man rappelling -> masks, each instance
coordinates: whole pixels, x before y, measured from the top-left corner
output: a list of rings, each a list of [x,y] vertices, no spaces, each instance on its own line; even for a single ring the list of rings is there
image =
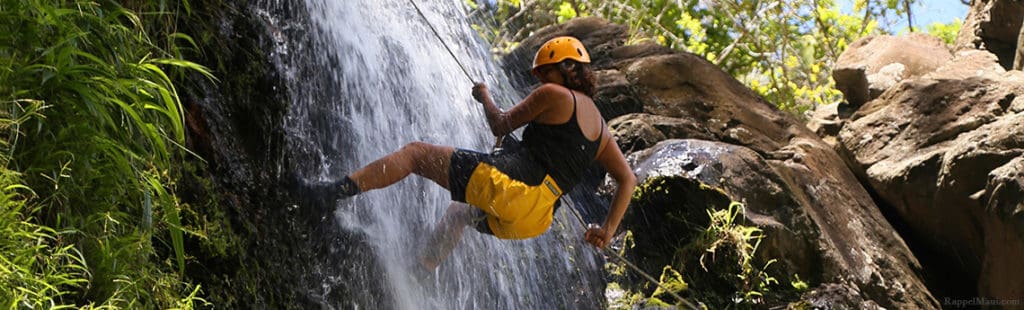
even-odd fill
[[[590,56],[581,42],[573,37],[556,37],[543,44],[535,55],[531,72],[542,84],[523,100],[505,112],[497,107],[484,84],[474,84],[472,95],[483,106],[491,132],[497,137],[502,137],[525,125],[521,146],[504,149],[499,152],[487,153],[419,142],[413,142],[371,163],[327,187],[339,200],[367,191],[387,187],[413,174],[424,177],[449,190],[453,202],[433,232],[429,243],[420,254],[419,262],[426,270],[433,270],[449,255],[461,237],[464,226],[470,226],[481,232],[502,239],[523,239],[536,237],[549,229],[558,199],[580,182],[586,169],[595,161],[605,168],[618,185],[612,200],[610,212],[602,225],[588,228],[584,237],[587,242],[599,248],[607,246],[614,235],[627,208],[636,184],[636,178],[591,97],[595,89],[595,79],[589,64]]]

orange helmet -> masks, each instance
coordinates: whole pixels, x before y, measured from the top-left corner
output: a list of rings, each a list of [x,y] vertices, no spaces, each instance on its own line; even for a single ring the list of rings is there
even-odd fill
[[[535,56],[532,69],[535,69],[541,66],[551,64],[555,64],[567,59],[571,59],[583,63],[590,63],[590,56],[583,44],[577,38],[569,36],[563,36],[550,39],[540,47]]]

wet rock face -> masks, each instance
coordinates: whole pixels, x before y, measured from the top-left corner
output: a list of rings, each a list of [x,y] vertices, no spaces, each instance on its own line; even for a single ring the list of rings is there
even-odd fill
[[[1024,74],[1019,71],[1006,72],[994,64],[997,59],[984,51],[960,52],[955,60],[937,71],[917,79],[907,80],[859,109],[848,121],[839,135],[841,152],[884,203],[906,227],[905,235],[915,247],[928,272],[933,291],[941,296],[990,296],[998,298],[1020,297],[1024,290],[1024,270],[1017,268],[1020,257],[1024,257],[1024,220],[1021,210],[1020,167],[1024,144]],[[945,279],[944,274],[964,275]]]
[[[1019,44],[1018,40],[1024,14],[1024,2],[1013,0],[974,0],[955,43],[956,49],[976,49],[987,50],[998,56],[1000,65],[1005,69],[1012,69]]]
[[[854,42],[839,56],[833,69],[833,77],[836,82],[836,87],[843,93],[846,100],[850,105],[857,107],[872,99],[876,98],[883,92],[905,79],[918,77],[933,71],[950,60],[952,56],[944,42],[935,37],[917,33],[912,33],[904,36],[896,37],[885,35],[864,37]]]
[[[831,148],[792,116],[780,111],[713,64],[693,54],[672,52],[656,45],[622,46],[628,35],[624,27],[596,18],[583,18],[541,30],[504,60],[507,68],[527,67],[537,46],[550,37],[569,34],[579,37],[590,49],[595,70],[616,70],[630,85],[622,87],[622,79],[616,79],[616,87],[636,91],[630,97],[642,104],[642,112],[620,116],[609,122],[624,150],[640,150],[630,157],[636,172],[644,178],[655,175],[707,183],[724,189],[730,199],[746,202],[746,218],[767,232],[759,251],[764,258],[776,258],[780,261],[773,265],[781,282],[786,284],[796,272],[823,291],[858,292],[863,298],[819,298],[815,300],[837,307],[937,308],[938,304],[916,275],[921,267],[842,159]],[[636,207],[627,216],[625,228],[643,230],[642,218],[658,218],[658,213],[646,214],[648,208]],[[649,209],[682,208],[682,214],[704,214],[707,205],[696,206],[682,202]],[[646,265],[649,273],[661,273],[659,262],[670,261],[663,257],[647,257],[656,262]],[[663,239],[662,233],[635,233],[639,245],[642,238]],[[662,142],[650,148],[651,143],[663,138],[690,139]],[[639,249],[650,255],[658,251]]]
[[[780,268],[772,271],[780,275],[798,274],[806,280],[821,282],[822,253],[816,250],[820,232],[809,217],[794,217],[791,208],[800,205],[786,189],[787,185],[773,170],[773,166],[757,153],[748,148],[727,143],[690,139],[672,139],[663,141],[652,147],[630,155],[629,161],[639,179],[646,180],[667,178],[683,179],[721,189],[727,194],[711,191],[689,193],[678,197],[667,197],[661,202],[646,200],[636,205],[635,217],[630,217],[630,225],[637,236],[638,248],[643,252],[645,239],[638,236],[661,236],[684,235],[684,232],[660,232],[656,234],[644,234],[645,230],[657,229],[648,227],[653,222],[652,218],[664,218],[667,212],[686,212],[686,220],[703,225],[699,227],[688,227],[689,230],[705,228],[708,220],[705,210],[710,207],[723,208],[731,201],[741,197],[747,204],[746,221],[764,230],[768,237],[763,243],[759,254],[766,260],[772,258],[781,259]],[[667,243],[658,241],[650,246],[662,249]],[[645,258],[657,261],[656,257]],[[664,196],[676,194],[671,192]]]
[[[265,51],[274,51],[284,35],[279,32],[307,32],[309,20],[303,4],[282,3],[268,13],[259,11],[246,1],[227,1],[197,1],[192,3],[193,13],[181,21],[183,33],[193,34],[201,50],[193,59],[215,71],[221,80],[214,82],[196,74],[180,84],[183,104],[189,112],[186,120],[189,127],[188,147],[204,158],[204,180],[195,180],[193,176],[184,176],[181,182],[187,184],[210,181],[217,201],[216,205],[207,205],[198,186],[190,186],[182,196],[199,196],[193,201],[182,202],[205,207],[204,214],[222,214],[233,225],[223,230],[237,235],[240,243],[226,250],[200,248],[186,240],[186,253],[195,257],[196,265],[186,268],[188,277],[202,285],[204,298],[223,308],[316,308],[324,306],[324,300],[346,300],[377,288],[337,285],[327,294],[318,293],[323,284],[322,273],[344,279],[353,277],[356,271],[344,269],[337,261],[341,258],[372,261],[372,253],[354,253],[362,247],[351,245],[356,239],[345,235],[323,217],[323,210],[288,207],[304,198],[282,186],[279,167],[287,166],[283,122],[290,100],[286,94],[284,80]],[[289,25],[277,28],[266,19],[271,14]],[[307,40],[288,44],[306,46],[313,44]],[[310,36],[287,33],[288,37],[308,38]]]

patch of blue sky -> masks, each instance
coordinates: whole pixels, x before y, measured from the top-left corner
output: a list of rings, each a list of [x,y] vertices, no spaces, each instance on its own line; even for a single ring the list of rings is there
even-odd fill
[[[911,7],[914,28],[922,29],[934,23],[949,23],[955,20],[963,21],[967,14],[969,7],[958,0],[917,0]],[[907,27],[907,22],[906,15],[893,17],[883,23],[890,31],[899,32],[903,32]],[[847,14],[852,14],[854,4],[855,0],[842,0],[838,2],[841,6],[841,11]]]

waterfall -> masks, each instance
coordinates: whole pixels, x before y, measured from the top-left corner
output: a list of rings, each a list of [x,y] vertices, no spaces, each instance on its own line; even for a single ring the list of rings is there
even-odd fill
[[[281,76],[286,79],[291,102],[284,124],[291,161],[307,180],[335,180],[415,140],[486,152],[493,143],[481,106],[471,98],[471,83],[429,28],[428,19],[475,79],[486,82],[499,105],[506,109],[525,95],[516,92],[468,23],[464,0],[416,0],[428,20],[418,15],[409,0],[307,0],[299,4],[277,1],[257,4],[257,11],[264,13],[279,48],[271,52]],[[603,305],[602,257],[582,240],[583,229],[565,207],[557,212],[550,231],[538,238],[521,241],[500,240],[468,228],[460,244],[433,277],[417,281],[408,270],[419,246],[450,204],[448,191],[425,179],[413,176],[386,189],[372,191],[337,203],[328,222],[353,240],[344,241],[366,255],[330,258],[359,276],[344,279],[332,274],[314,275],[321,279],[319,286],[309,288],[311,296],[335,296],[327,293],[332,290],[371,291],[334,300],[324,297],[319,301],[327,308],[461,309],[490,308],[506,309],[595,308]],[[303,22],[282,20],[273,13],[283,7],[308,12]],[[301,39],[287,37],[297,35],[308,36]]]

